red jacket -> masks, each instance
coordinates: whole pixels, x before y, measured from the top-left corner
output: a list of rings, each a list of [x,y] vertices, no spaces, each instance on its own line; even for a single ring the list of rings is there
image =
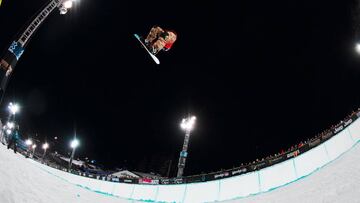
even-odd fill
[[[167,50],[169,50],[173,45],[177,38],[177,36],[174,31],[167,31],[169,30],[165,31],[169,34],[167,38],[166,37],[166,42],[164,48]]]

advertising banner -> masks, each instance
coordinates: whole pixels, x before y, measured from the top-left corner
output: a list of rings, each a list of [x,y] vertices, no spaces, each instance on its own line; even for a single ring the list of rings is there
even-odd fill
[[[149,178],[140,178],[139,181],[140,184],[159,184],[159,180],[157,180]]]
[[[300,151],[298,150],[296,150],[292,152],[286,154],[286,157],[287,159],[298,156],[300,153]]]
[[[9,48],[8,47],[8,51],[12,53],[16,58],[18,61],[19,59],[23,53],[24,52],[24,48],[22,47],[20,43],[13,41]]]
[[[259,170],[266,167],[267,165],[266,161],[264,160],[265,161],[258,162],[251,164],[251,169],[254,170]]]
[[[202,182],[206,180],[205,177],[205,175],[195,175],[197,176],[186,177],[186,181],[187,183],[191,183]]]
[[[214,174],[214,179],[224,178],[230,176],[230,172],[226,171],[225,172],[221,172],[221,173]]]
[[[336,134],[343,130],[344,128],[343,124],[341,124],[336,127],[335,128],[333,131],[334,134]]]
[[[185,183],[187,182],[183,180],[185,179],[179,178],[175,178],[170,180],[172,181],[169,183],[176,184],[180,184]]]
[[[161,179],[160,182],[160,184],[170,184],[170,179]]]
[[[244,167],[240,168],[239,168],[232,170],[230,174],[232,175],[230,176],[233,176],[243,174],[247,172],[247,169]]]
[[[283,155],[279,155],[281,156],[278,156],[267,159],[267,161],[269,165],[273,165],[281,162],[285,160],[285,156]]]
[[[130,183],[135,184],[139,183],[138,179],[133,179],[123,178],[119,178],[119,182],[126,183]]]
[[[320,144],[321,142],[320,138],[318,138],[314,140],[311,140],[308,144],[309,147],[312,148]]]
[[[322,142],[323,142],[330,138],[331,136],[332,138],[333,132],[329,131],[329,132],[323,135],[322,134],[321,140],[322,138]]]

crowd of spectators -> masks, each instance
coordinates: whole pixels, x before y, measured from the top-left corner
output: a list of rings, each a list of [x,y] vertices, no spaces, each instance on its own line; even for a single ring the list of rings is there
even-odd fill
[[[251,162],[245,163],[246,164],[242,163],[241,162],[240,167],[244,167],[249,166],[256,164],[260,162],[263,162],[267,160],[276,158],[281,156],[290,152],[295,152],[302,147],[309,143],[313,143],[317,141],[319,141],[317,144],[321,144],[320,143],[320,138],[325,138],[327,139],[336,134],[337,133],[333,133],[336,129],[349,122],[351,118],[355,116],[356,115],[360,115],[360,108],[358,108],[357,111],[353,111],[349,114],[342,120],[338,123],[330,126],[331,127],[327,129],[306,140],[302,141],[301,141],[297,144],[291,146],[287,149],[286,150],[282,149],[278,153],[264,157],[265,158],[259,158]],[[295,157],[299,154],[295,153],[294,155]]]

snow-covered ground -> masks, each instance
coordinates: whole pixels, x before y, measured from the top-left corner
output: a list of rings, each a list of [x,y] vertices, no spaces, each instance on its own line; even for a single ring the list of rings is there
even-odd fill
[[[360,203],[360,143],[357,143],[354,147],[337,159],[310,175],[304,178],[269,192],[249,197],[228,202],[249,202],[283,203],[301,203],[315,203],[324,202],[332,203],[336,202],[341,203]]]
[[[115,197],[94,192],[68,182],[47,172],[46,170],[40,168],[31,160],[19,154],[15,154],[12,150],[7,150],[4,145],[0,144],[0,203],[21,203],[25,202],[30,203],[94,203],[92,202],[101,203],[118,203],[133,202],[133,201],[122,199]]]
[[[55,176],[31,160],[26,158],[19,154],[14,154],[13,150],[7,150],[4,146],[0,144],[0,202],[5,203],[9,202],[20,203],[25,202],[68,203],[77,202],[90,203],[137,202],[103,194],[94,192],[87,189],[68,182],[60,177]],[[302,202],[344,202],[348,203],[355,202],[360,202],[360,143],[356,146],[334,161],[308,176],[295,182],[269,192],[246,198],[233,200],[228,202],[282,202],[287,203]]]

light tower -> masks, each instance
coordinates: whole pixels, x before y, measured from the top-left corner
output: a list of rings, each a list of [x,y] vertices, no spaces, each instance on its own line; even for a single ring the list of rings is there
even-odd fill
[[[24,51],[29,41],[33,35],[40,26],[51,13],[58,7],[60,14],[66,14],[68,10],[72,7],[74,0],[50,0],[39,13],[35,14],[35,16],[32,20],[30,24],[26,25],[24,30],[19,30],[21,34],[15,37],[15,39],[5,53],[0,59],[0,103],[1,103],[6,87],[9,78],[17,63]]]
[[[75,153],[76,147],[80,146],[79,145],[79,142],[76,138],[76,137],[71,141],[70,146],[72,149],[71,158],[70,156],[69,165],[69,170],[71,169],[72,163],[73,158]]]
[[[355,51],[359,54],[360,54],[360,43],[356,43],[355,47]]]
[[[195,116],[187,117],[189,118],[184,118],[181,123],[180,126],[185,132],[184,142],[183,145],[182,150],[180,153],[180,155],[178,164],[178,168],[177,177],[182,177],[183,175],[184,170],[186,161],[188,145],[189,144],[190,134],[194,126],[196,118]]]
[[[15,116],[18,111],[19,113],[19,105],[15,103],[15,104],[11,102],[10,102],[8,106],[9,111],[9,115],[8,119],[9,123],[11,120],[11,118],[12,116],[14,121],[15,120]]]
[[[44,159],[46,154],[47,148],[48,150],[49,145],[46,141],[42,146],[42,147],[44,151],[42,158]]]

